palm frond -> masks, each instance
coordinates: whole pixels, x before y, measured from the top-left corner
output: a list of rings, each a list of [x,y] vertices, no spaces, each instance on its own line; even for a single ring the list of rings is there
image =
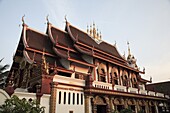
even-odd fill
[[[9,65],[7,64],[5,65],[0,65],[0,74],[2,74],[5,70],[9,68]],[[0,58],[0,63],[1,63],[4,58],[2,58],[1,60]]]
[[[4,59],[3,57],[0,61],[1,63],[3,59]]]

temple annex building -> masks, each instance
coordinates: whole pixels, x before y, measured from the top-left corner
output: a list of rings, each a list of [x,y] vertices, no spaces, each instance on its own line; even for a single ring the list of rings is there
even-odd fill
[[[145,72],[145,68],[141,71],[137,65],[135,57],[131,53],[128,47],[128,56],[120,55],[117,49],[116,45],[112,45],[102,40],[101,32],[99,34],[94,24],[85,32],[74,26],[66,20],[65,30],[62,30],[56,27],[47,20],[47,28],[46,33],[42,33],[27,26],[23,20],[23,27],[19,43],[15,54],[13,58],[13,63],[9,74],[7,80],[6,92],[10,95],[15,94],[22,98],[36,98],[42,105],[46,107],[46,113],[113,113],[113,111],[119,111],[125,108],[130,108],[136,113],[143,111],[146,113],[156,113],[169,112],[168,102],[169,96],[162,93],[146,90],[145,87],[146,83],[151,82],[150,80],[146,80],[141,77]]]

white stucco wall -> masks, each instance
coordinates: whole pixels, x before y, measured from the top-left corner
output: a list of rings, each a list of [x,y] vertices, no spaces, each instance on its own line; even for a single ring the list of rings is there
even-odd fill
[[[84,113],[84,93],[79,91],[67,90],[57,89],[56,98],[57,96],[56,103],[56,113],[69,113],[69,111],[73,111],[73,113]],[[59,92],[61,92],[61,103],[59,103]],[[70,105],[68,102],[68,95],[70,92]],[[79,104],[77,104],[77,93],[79,96]],[[66,95],[65,100],[66,98],[66,102],[64,105],[64,92]],[[75,95],[74,102],[75,102],[73,105],[73,94]],[[81,100],[81,95],[83,96],[83,100]],[[80,102],[83,101],[83,103]]]
[[[40,102],[41,106],[44,106],[45,108],[45,113],[49,113],[50,101],[50,95],[46,94],[44,94],[41,98]]]
[[[19,97],[20,99],[25,98],[27,100],[31,99],[30,98],[34,100],[36,100],[36,94],[34,93],[23,92],[22,89],[17,89],[14,93],[13,95],[15,95]],[[50,95],[45,94],[41,97],[40,104],[40,105],[45,107],[45,113],[49,113],[49,105],[50,101],[49,103],[50,99]]]
[[[10,98],[10,97],[4,90],[0,89],[0,105],[4,104],[5,100]]]

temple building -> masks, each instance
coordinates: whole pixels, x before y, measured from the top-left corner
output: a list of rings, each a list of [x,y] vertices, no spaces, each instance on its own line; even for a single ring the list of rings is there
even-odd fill
[[[10,95],[17,91],[21,91],[36,95],[36,100],[42,101],[44,95],[49,95],[49,103],[47,102],[49,109],[46,113],[113,113],[113,111],[120,111],[125,108],[130,108],[136,113],[143,111],[146,113],[161,113],[163,109],[168,112],[167,100],[169,99],[169,96],[162,93],[146,90],[145,87],[146,83],[151,82],[150,80],[146,80],[141,77],[145,72],[145,68],[141,71],[136,63],[136,59],[130,50],[129,43],[128,44],[128,56],[122,55],[118,52],[117,47],[102,40],[102,36],[96,28],[94,24],[89,27],[86,32],[74,26],[66,20],[65,30],[61,30],[53,25],[47,20],[47,28],[46,33],[42,33],[27,26],[24,21],[20,40],[16,52],[13,58],[13,63],[9,74],[7,80],[6,92]]]

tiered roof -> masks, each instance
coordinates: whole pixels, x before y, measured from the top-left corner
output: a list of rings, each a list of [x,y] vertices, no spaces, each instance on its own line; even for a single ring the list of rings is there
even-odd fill
[[[50,23],[48,21],[48,24],[46,34],[45,33],[41,33],[29,27],[24,23],[23,24],[23,28],[20,41],[15,55],[13,64],[12,68],[15,69],[16,65],[18,68],[18,61],[20,56],[21,58],[24,54],[24,56],[29,63],[41,63],[42,56],[44,52],[44,54],[48,63],[49,62],[50,67],[54,67],[54,65],[58,65],[57,66],[62,69],[65,69],[59,61],[58,63],[58,59],[62,58],[72,62],[75,62],[79,64],[84,65],[88,67],[95,67],[95,65],[84,60],[81,56],[83,55],[87,55],[113,64],[133,71],[143,73],[137,69],[135,69],[129,66],[126,60],[120,55],[115,46],[107,43],[107,42],[100,40],[100,43],[98,43],[93,39],[95,38],[89,35],[89,34],[82,31],[68,22],[66,20],[66,24],[65,31],[59,29],[54,26]]]

